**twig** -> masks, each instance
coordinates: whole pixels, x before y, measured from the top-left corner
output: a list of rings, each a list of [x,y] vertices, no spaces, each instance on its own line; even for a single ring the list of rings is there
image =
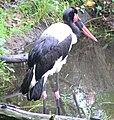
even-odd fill
[[[103,18],[101,17],[96,17],[98,18],[93,18],[89,20],[86,22],[84,23],[86,24],[94,20],[97,20]]]
[[[5,61],[7,63],[15,63],[26,62],[28,59],[28,54],[19,54],[15,55],[0,55],[0,59],[1,61]]]
[[[51,117],[51,115],[45,114],[35,113],[29,112],[22,110],[21,110],[17,108],[12,106],[13,107],[6,105],[8,104],[2,104],[4,103],[0,104],[0,115],[1,117],[0,118],[3,118],[3,120],[5,119],[9,119],[10,120],[10,118],[14,118],[16,120],[16,119],[20,120],[24,119],[22,120],[49,120]],[[71,117],[67,116],[55,115],[54,120],[86,120],[86,119]]]

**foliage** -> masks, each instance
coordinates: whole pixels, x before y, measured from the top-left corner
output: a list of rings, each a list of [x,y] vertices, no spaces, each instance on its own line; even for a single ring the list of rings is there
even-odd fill
[[[0,38],[0,55],[4,55],[5,54],[9,52],[3,47],[5,40],[5,39]]]
[[[114,0],[84,0],[80,3],[82,4],[79,4],[80,2],[77,4],[76,5],[76,6],[80,6],[79,9],[83,12],[86,10],[91,9],[92,12],[94,12],[94,16],[106,16],[110,14],[113,14],[114,12],[114,5],[113,7]]]
[[[114,111],[113,113],[114,107],[113,108],[114,103],[114,96],[113,95],[114,91],[112,91],[103,93],[97,95],[97,101],[96,99],[97,103],[97,107],[102,109],[105,110],[106,115],[104,116],[108,119],[105,120],[109,120],[112,119],[108,117],[114,117],[113,116]],[[106,116],[107,114],[107,118]],[[109,116],[109,115],[110,115],[111,116]]]
[[[0,8],[0,24],[1,30],[0,35],[3,38],[10,36],[14,33],[19,32],[17,33],[22,33],[22,31],[25,31],[29,29],[34,25],[39,23],[39,21],[44,20],[47,22],[47,21],[51,21],[51,23],[59,21],[61,18],[63,9],[68,6],[68,2],[66,5],[63,1],[60,5],[60,2],[53,0],[42,0],[44,1],[36,0],[33,0],[29,1],[23,1],[18,2],[14,5],[12,5],[8,6],[6,1],[6,5],[3,5],[8,7],[2,8]]]
[[[114,1],[112,0],[103,0],[100,2],[97,1],[99,0],[95,0],[96,6],[96,8],[95,8],[97,11],[96,15],[103,15],[107,16],[109,14],[113,14],[114,12],[114,8],[113,10],[114,6],[113,5]]]
[[[114,2],[113,0],[107,1],[108,0],[101,1],[103,0],[97,1],[99,0],[76,0],[78,1],[72,0],[58,0],[60,1],[54,0],[42,0],[44,1],[37,0],[33,0],[27,1],[29,0],[15,2],[12,4],[10,2],[12,1],[10,0],[7,1],[5,0],[5,3],[4,1],[6,7],[1,7],[0,10],[0,29],[1,27],[0,37],[5,38],[12,35],[12,34],[16,32],[20,33],[24,33],[22,32],[25,31],[29,29],[40,22],[42,20],[46,22],[48,26],[50,24],[51,24],[55,22],[61,21],[62,15],[64,9],[70,6],[75,6],[83,12],[86,10],[90,10],[90,14],[93,13],[94,13],[94,17],[107,15],[112,14],[113,14],[114,11],[112,2],[113,3]],[[12,5],[10,5],[7,3],[10,3]]]
[[[11,87],[13,83],[12,83],[11,79],[13,78],[14,81],[14,76],[11,76],[11,72],[13,72],[15,71],[4,62],[6,61],[0,61],[0,96],[2,96],[2,99],[4,95],[7,94],[8,90],[13,88],[14,87],[10,88],[9,85],[10,83]],[[0,38],[0,55],[4,55],[5,54],[9,52],[3,47],[3,45],[5,41],[5,40]]]

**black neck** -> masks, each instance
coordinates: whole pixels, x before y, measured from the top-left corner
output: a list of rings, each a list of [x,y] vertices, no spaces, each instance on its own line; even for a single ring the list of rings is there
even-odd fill
[[[70,26],[74,34],[76,35],[77,39],[78,41],[80,37],[80,33],[81,33],[79,28],[74,24],[76,23],[70,22],[69,26]]]

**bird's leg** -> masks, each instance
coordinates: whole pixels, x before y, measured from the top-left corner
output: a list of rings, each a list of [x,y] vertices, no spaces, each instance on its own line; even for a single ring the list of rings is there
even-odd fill
[[[56,88],[55,95],[56,103],[58,111],[58,115],[60,115],[60,100],[59,87],[59,73],[56,73]]]
[[[47,97],[46,88],[46,83],[45,83],[42,94],[43,100],[43,114],[47,113],[46,112],[46,101]]]

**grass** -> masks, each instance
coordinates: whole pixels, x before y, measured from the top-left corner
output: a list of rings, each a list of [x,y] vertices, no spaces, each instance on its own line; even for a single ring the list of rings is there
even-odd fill
[[[12,5],[8,8],[5,9],[1,8],[0,9],[0,29],[1,27],[0,34],[0,38],[6,38],[10,36],[14,33],[22,33],[22,32],[27,30],[34,26],[34,25],[39,23],[41,20],[45,19],[47,21],[51,21],[51,23],[57,22],[61,20],[61,18],[63,11],[67,6],[68,8],[68,4],[65,4],[63,1],[61,4],[57,1],[53,0],[45,0],[41,1],[37,0],[32,1],[18,2],[17,4],[13,5]]]

